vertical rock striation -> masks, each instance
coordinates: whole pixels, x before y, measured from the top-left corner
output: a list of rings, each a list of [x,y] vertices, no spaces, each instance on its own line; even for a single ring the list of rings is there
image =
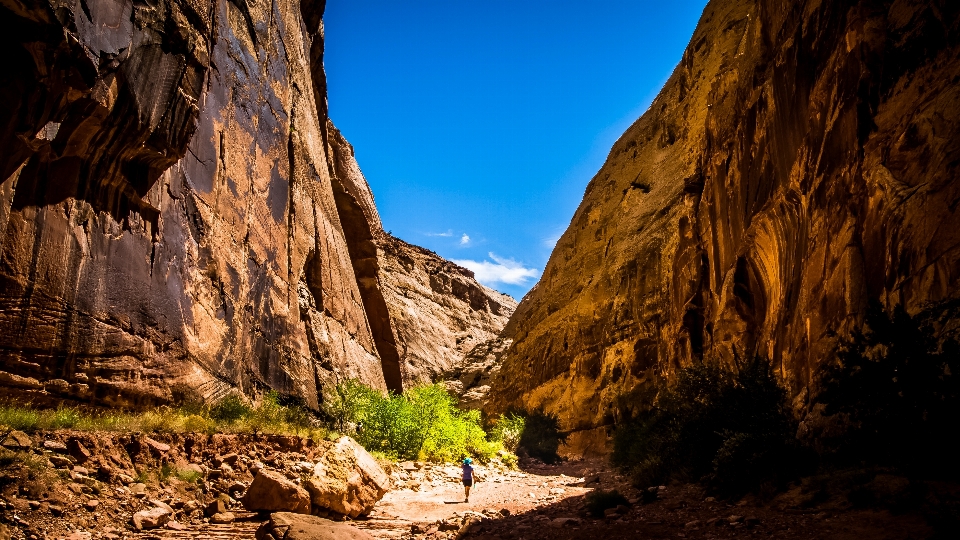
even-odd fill
[[[858,324],[870,299],[916,312],[931,303],[960,295],[960,181],[960,4],[933,0],[859,1],[802,0],[785,4],[766,0],[714,0],[709,3],[679,65],[651,107],[615,144],[602,168],[591,181],[570,226],[556,246],[540,282],[518,307],[503,335],[516,341],[505,355],[490,407],[496,411],[518,404],[555,411],[572,434],[570,451],[605,450],[605,428],[640,403],[651,384],[696,361],[728,363],[759,355],[771,362],[802,412],[817,371],[840,337]]]
[[[212,400],[234,391],[253,393],[271,387],[317,407],[324,387],[343,377],[357,378],[374,387],[398,389],[417,378],[404,376],[405,347],[419,338],[397,331],[383,272],[382,230],[371,193],[349,146],[328,118],[323,63],[323,0],[155,0],[0,0],[0,44],[9,61],[0,78],[0,341],[0,383],[14,396],[42,402],[76,400],[120,407],[164,403],[189,394]],[[470,322],[494,333],[510,313],[487,308]]]

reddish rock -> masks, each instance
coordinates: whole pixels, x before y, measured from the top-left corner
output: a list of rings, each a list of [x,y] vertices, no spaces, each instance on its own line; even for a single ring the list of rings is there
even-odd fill
[[[281,538],[285,540],[374,540],[370,534],[343,523],[339,523],[315,516],[294,514],[283,512],[271,513],[270,520],[262,524],[258,529],[255,536],[257,540],[267,540],[271,537],[277,539]]]
[[[247,490],[241,502],[246,509],[252,511],[282,511],[305,514],[309,514],[311,509],[309,493],[303,488],[295,484],[276,472],[263,470],[259,472]]]
[[[570,434],[565,451],[574,454],[608,452],[607,424],[645,406],[623,398],[650,394],[660,380],[674,378],[679,368],[704,361],[727,366],[760,356],[769,362],[799,409],[808,405],[819,373],[839,340],[861,322],[871,300],[889,309],[901,304],[913,315],[931,303],[954,300],[960,295],[960,214],[953,205],[960,197],[960,42],[957,38],[960,10],[929,0],[877,4],[854,0],[714,0],[707,5],[683,57],[649,110],[616,141],[603,167],[590,182],[569,227],[557,243],[541,279],[520,304],[502,335],[514,340],[491,387],[495,395],[486,408],[492,413],[516,406],[556,413]]]

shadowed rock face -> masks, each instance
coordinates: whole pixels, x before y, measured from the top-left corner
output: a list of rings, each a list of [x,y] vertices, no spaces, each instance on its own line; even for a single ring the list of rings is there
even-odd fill
[[[262,0],[85,0],[81,2],[0,0],[0,40],[9,62],[0,79],[0,263],[0,382],[14,396],[49,402],[69,399],[124,406],[164,403],[188,393],[212,400],[232,391],[255,393],[268,386],[317,406],[324,388],[342,377],[355,377],[374,387],[399,389],[406,380],[401,370],[405,355],[384,293],[376,238],[383,234],[372,197],[348,144],[328,120],[323,65],[322,0],[266,2]],[[502,324],[508,313],[480,316]]]
[[[574,430],[570,451],[603,447],[606,427],[643,401],[643,393],[657,378],[670,378],[680,367],[704,360],[729,364],[758,354],[770,361],[783,380],[800,412],[806,407],[811,381],[839,338],[859,322],[870,299],[916,312],[925,304],[958,296],[960,275],[960,181],[960,4],[943,1],[850,2],[811,0],[784,3],[765,0],[714,0],[707,6],[681,62],[649,110],[617,141],[604,165],[590,183],[568,230],[558,243],[540,282],[515,312],[503,336],[515,339],[494,384],[493,410],[513,405],[542,406],[559,414],[565,428]]]

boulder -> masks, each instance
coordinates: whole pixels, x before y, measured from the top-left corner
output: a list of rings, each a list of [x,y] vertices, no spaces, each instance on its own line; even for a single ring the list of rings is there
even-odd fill
[[[157,528],[161,527],[170,521],[172,512],[166,508],[158,507],[134,513],[132,520],[134,526],[137,531]]]
[[[310,504],[311,500],[310,494],[303,488],[288,480],[277,472],[261,470],[254,479],[241,501],[244,507],[251,511],[276,511],[309,514],[311,508]]]
[[[390,487],[389,477],[372,456],[350,437],[342,437],[320,458],[314,470],[314,476],[305,482],[305,486],[310,495],[310,500],[315,506],[354,518],[369,513]]]
[[[373,538],[370,534],[345,524],[314,516],[294,514],[285,512],[278,512],[271,515],[270,520],[262,524],[256,532],[256,540],[372,540]]]
[[[4,438],[1,444],[5,448],[13,450],[24,450],[29,449],[32,445],[32,440],[26,433],[17,430],[13,430]]]

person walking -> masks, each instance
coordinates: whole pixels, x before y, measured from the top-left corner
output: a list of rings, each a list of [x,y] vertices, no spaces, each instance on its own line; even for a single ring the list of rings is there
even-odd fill
[[[475,480],[474,469],[472,466],[472,459],[468,457],[463,460],[462,471],[462,480],[465,491],[465,502],[469,502],[469,498],[470,490]]]

